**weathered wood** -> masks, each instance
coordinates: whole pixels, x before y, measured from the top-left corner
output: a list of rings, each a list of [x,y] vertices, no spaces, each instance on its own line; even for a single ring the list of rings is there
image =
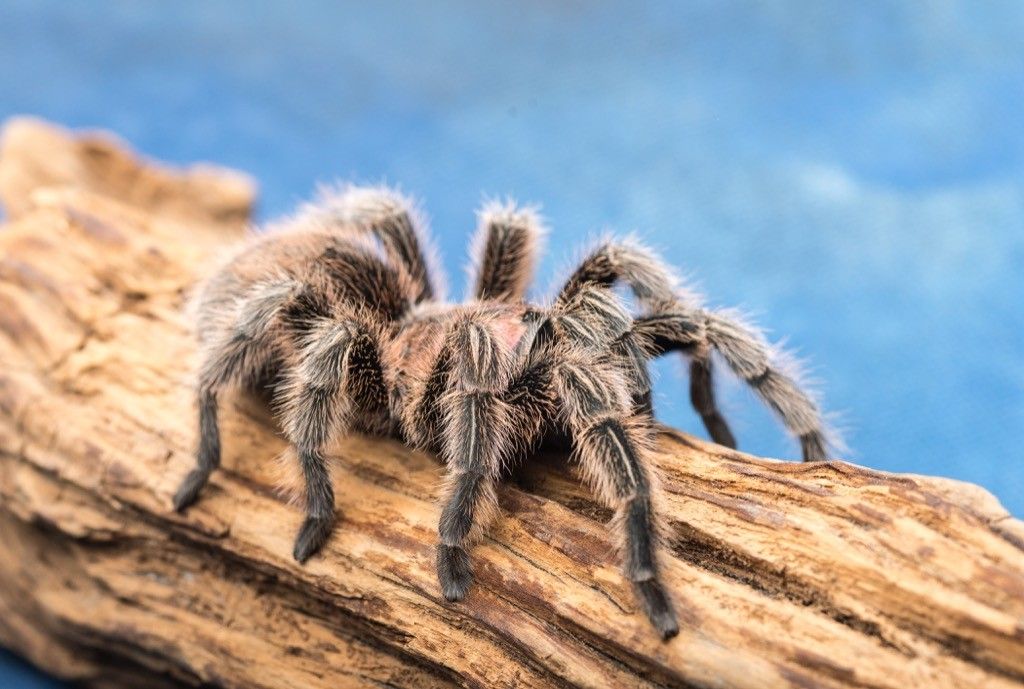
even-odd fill
[[[558,457],[537,462],[499,491],[503,513],[474,552],[478,581],[464,604],[448,605],[440,596],[433,569],[439,467],[435,459],[386,441],[353,437],[336,448],[339,525],[322,555],[299,567],[289,556],[300,513],[275,493],[277,459],[287,449],[261,403],[241,397],[224,410],[225,466],[186,517],[171,512],[169,496],[192,464],[194,413],[189,376],[195,353],[181,309],[186,291],[217,252],[238,238],[252,198],[251,185],[237,175],[213,171],[171,172],[138,162],[113,143],[23,120],[9,123],[0,146],[0,194],[10,216],[0,239],[0,641],[49,671],[97,686],[219,685],[232,687],[459,686],[504,687],[1010,687],[1024,683],[1024,527],[981,488],[945,479],[891,474],[839,462],[805,465],[754,458],[667,431],[660,449],[671,535],[664,574],[681,614],[681,635],[667,644],[658,641],[617,570],[606,517]]]

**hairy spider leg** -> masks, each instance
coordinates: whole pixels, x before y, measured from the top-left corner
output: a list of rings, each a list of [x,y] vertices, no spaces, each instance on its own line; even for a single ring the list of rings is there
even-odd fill
[[[690,399],[712,439],[723,446],[736,447],[735,438],[716,403],[713,381],[712,351],[718,352],[737,376],[751,386],[761,399],[778,415],[786,429],[799,440],[804,461],[824,460],[827,456],[829,433],[815,401],[799,382],[799,377],[785,354],[767,343],[763,335],[736,315],[726,311],[710,311],[701,307],[699,296],[683,287],[677,276],[647,249],[633,242],[605,242],[591,252],[569,278],[558,297],[557,304],[569,301],[589,284],[612,286],[621,281],[631,289],[642,308],[634,333],[652,358],[671,352],[681,352],[690,358]]]
[[[673,605],[658,578],[656,554],[659,531],[652,505],[656,480],[655,469],[649,458],[653,441],[649,412],[635,410],[638,390],[650,392],[644,362],[628,349],[640,346],[634,343],[631,317],[611,290],[589,284],[582,286],[569,301],[557,304],[551,315],[560,345],[556,349],[553,376],[561,406],[561,418],[573,438],[574,453],[586,482],[606,504],[616,510],[615,522],[621,535],[624,570],[651,622],[666,640],[679,632]]]
[[[183,481],[173,499],[175,510],[182,511],[194,502],[212,473],[220,464],[221,447],[217,416],[218,406],[217,393],[231,383],[250,383],[258,379],[279,349],[278,333],[273,326],[279,322],[283,309],[300,291],[300,285],[295,280],[281,279],[255,283],[237,305],[233,322],[207,345],[200,371],[197,391],[199,418],[199,442],[196,466]]]
[[[293,554],[297,561],[303,562],[320,549],[332,530],[335,516],[333,487],[324,454],[327,446],[350,429],[353,415],[356,411],[379,412],[387,410],[387,397],[380,358],[379,335],[354,318],[343,320],[321,319],[303,335],[296,363],[287,377],[282,389],[282,414],[286,434],[296,449],[306,486],[305,517],[295,542]]]
[[[346,186],[339,189],[329,188],[322,190],[317,201],[304,209],[308,215],[349,226],[373,236],[380,242],[389,263],[403,269],[408,275],[413,286],[413,302],[420,303],[435,300],[441,296],[438,284],[442,276],[430,266],[436,263],[423,216],[410,198],[392,189],[385,187]]]
[[[781,419],[786,428],[799,439],[804,461],[821,461],[827,459],[828,433],[816,402],[772,355],[772,349],[760,334],[742,322],[740,318],[726,313],[687,308],[675,303],[664,311],[636,319],[636,330],[652,343],[655,355],[671,351],[716,350],[737,376],[748,384],[755,392]],[[699,387],[693,397],[697,410],[706,415],[705,423],[722,435],[727,429],[708,399],[701,396],[711,389],[710,385]],[[704,375],[702,370],[693,375]]]
[[[509,303],[518,303],[524,300],[532,275],[538,251],[545,231],[537,214],[533,209],[516,207],[512,202],[503,203],[491,202],[483,206],[478,212],[478,228],[472,243],[472,268],[470,274],[473,298],[480,300],[493,300]]]

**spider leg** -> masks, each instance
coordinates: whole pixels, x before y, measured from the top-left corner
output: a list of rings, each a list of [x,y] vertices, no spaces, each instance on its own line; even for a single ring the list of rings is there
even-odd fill
[[[284,308],[293,298],[299,289],[297,283],[287,280],[276,280],[255,284],[237,304],[232,322],[222,329],[207,347],[199,374],[197,394],[199,415],[199,441],[196,467],[187,475],[174,496],[173,503],[176,510],[182,511],[194,502],[213,471],[219,466],[221,450],[217,416],[218,406],[217,396],[219,391],[232,383],[255,381],[274,356],[278,344],[274,336],[274,327]]]
[[[510,202],[504,204],[492,202],[485,205],[478,213],[479,225],[473,244],[474,285],[473,296],[481,300],[496,300],[513,303],[522,301],[531,278],[540,241],[544,233],[540,220],[535,211],[529,208],[519,208]]]
[[[651,438],[651,429],[644,419],[632,413],[628,377],[621,368],[583,353],[566,351],[555,365],[554,376],[556,387],[563,404],[563,419],[573,438],[574,452],[585,480],[616,513],[616,521],[624,539],[623,550],[625,574],[633,586],[648,618],[666,640],[678,633],[678,624],[672,604],[659,579],[656,558],[657,529],[652,508],[653,470],[647,459]]]
[[[690,399],[712,439],[723,446],[736,447],[736,441],[715,400],[711,350],[720,352],[732,370],[754,388],[763,401],[777,413],[788,430],[799,438],[805,462],[827,457],[827,434],[817,405],[799,384],[795,375],[784,371],[761,334],[726,312],[712,312],[702,309],[700,296],[685,287],[677,276],[649,250],[634,242],[605,242],[590,253],[570,277],[557,298],[556,305],[569,303],[591,284],[611,286],[621,281],[627,284],[645,312],[636,322],[632,333],[650,358],[677,350],[690,358]]]
[[[467,550],[468,545],[496,504],[495,482],[510,446],[511,418],[503,393],[507,385],[510,358],[485,322],[469,317],[455,325],[450,335],[452,363],[448,390],[439,401],[444,420],[441,436],[441,452],[448,469],[439,526],[440,543],[437,547],[437,571],[443,594],[448,601],[462,600],[472,581],[472,572]]]
[[[627,377],[634,408],[638,413],[651,414],[651,382],[647,365],[650,354],[643,332],[636,331],[633,326],[633,319],[617,296],[609,289],[593,283],[586,283],[569,298],[557,301],[551,312],[553,321],[560,332],[575,344],[596,353],[609,355],[618,362]]]
[[[285,383],[282,392],[282,413],[286,435],[296,448],[306,486],[305,517],[295,542],[293,555],[297,561],[303,562],[320,549],[331,532],[334,522],[334,492],[324,453],[327,445],[349,428],[354,413],[363,410],[371,411],[387,409],[387,394],[383,380],[379,353],[378,336],[356,320],[320,319],[302,338],[297,363]]]
[[[795,374],[787,371],[784,358],[780,361],[762,335],[730,313],[688,308],[675,304],[658,313],[637,319],[635,329],[652,343],[652,352],[656,355],[670,351],[697,351],[694,363],[708,362],[707,374],[700,369],[694,374],[692,391],[694,402],[714,438],[716,432],[727,441],[732,437],[714,406],[711,392],[709,351],[713,349],[719,353],[736,375],[752,387],[755,392],[779,417],[789,432],[799,439],[804,461],[819,461],[827,458],[828,434],[816,402],[799,384]]]
[[[552,419],[557,418],[557,407],[552,386],[552,373],[550,363],[546,360],[537,360],[529,364],[514,375],[503,395],[503,399],[508,406],[512,419],[512,428],[516,430],[512,440],[519,455],[524,457],[539,444]]]
[[[690,395],[691,405],[700,416],[703,424],[714,442],[723,446],[735,449],[737,445],[736,439],[723,415],[718,408],[715,395],[713,377],[713,365],[709,351],[695,351],[691,354],[690,371]]]
[[[648,355],[655,358],[676,350],[690,357],[690,398],[693,408],[698,412],[706,429],[714,442],[732,448],[736,448],[736,440],[728,424],[718,409],[714,393],[712,360],[709,346],[702,338],[701,329],[696,321],[687,320],[677,315],[684,310],[676,304],[669,304],[665,310],[637,318],[633,328],[635,336],[646,343]]]
[[[325,191],[317,203],[305,210],[314,216],[322,216],[351,225],[361,231],[376,237],[381,244],[389,262],[404,269],[413,283],[413,299],[415,303],[433,300],[440,296],[437,281],[441,278],[431,267],[435,262],[430,257],[432,250],[425,228],[425,223],[412,200],[394,190],[384,187],[367,187],[351,186],[341,190]]]
[[[624,537],[624,567],[650,620],[667,640],[679,631],[673,607],[657,577],[655,554],[657,533],[652,507],[652,469],[646,459],[652,439],[651,416],[641,403],[650,399],[650,382],[647,376],[645,353],[640,340],[634,333],[632,319],[612,290],[589,283],[576,291],[570,299],[557,303],[551,312],[556,344],[553,351],[555,387],[563,403],[562,419],[573,439],[575,453],[585,479],[608,505],[616,509],[617,521]]]
[[[680,278],[648,249],[633,240],[615,242],[606,241],[599,244],[583,259],[564,284],[557,297],[557,303],[565,303],[589,285],[612,287],[620,282],[626,283],[642,306],[677,300],[690,304],[698,304],[701,300],[696,293],[686,288]]]
[[[558,297],[557,303],[569,302],[589,285],[613,286],[620,281],[626,283],[645,311],[660,305],[679,301],[685,304],[698,304],[700,299],[698,295],[685,287],[680,279],[645,247],[633,241],[605,242],[599,245],[583,260],[564,285]],[[711,362],[707,354],[692,348],[684,351],[690,358],[690,400],[715,443],[736,447],[735,440],[716,404],[714,393]],[[638,409],[653,413],[649,381],[646,390],[638,399]],[[633,339],[637,342],[632,345],[624,343],[624,347],[636,355],[646,347],[641,331],[635,331]]]

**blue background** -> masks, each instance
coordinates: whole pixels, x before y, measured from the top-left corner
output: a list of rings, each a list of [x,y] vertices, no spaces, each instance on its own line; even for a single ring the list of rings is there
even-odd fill
[[[156,2],[80,3],[3,0],[0,10],[0,116],[29,112],[72,126],[112,129],[148,156],[181,163],[208,159],[251,172],[262,185],[261,218],[284,214],[319,182],[339,178],[397,183],[424,201],[453,281],[452,296],[462,296],[462,267],[474,209],[486,194],[540,202],[553,228],[541,274],[544,287],[582,241],[601,229],[635,230],[699,283],[714,305],[740,305],[811,361],[829,410],[838,412],[854,461],[875,467],[956,477],[986,486],[1015,514],[1024,515],[1024,484],[1020,478],[1024,391],[1024,2],[916,1],[879,2],[708,2],[668,3],[437,2],[414,4]],[[743,448],[761,454],[793,458],[796,450],[752,396],[732,381],[719,386]],[[678,361],[658,365],[661,417],[698,433],[700,424],[687,406]],[[47,686],[26,677],[14,660],[0,658],[0,685]]]

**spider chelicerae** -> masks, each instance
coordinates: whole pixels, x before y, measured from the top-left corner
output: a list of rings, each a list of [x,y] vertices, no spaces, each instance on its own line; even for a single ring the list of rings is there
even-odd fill
[[[291,219],[252,238],[202,284],[196,298],[196,324],[203,355],[198,376],[199,443],[196,465],[173,498],[178,511],[193,503],[219,462],[218,395],[229,386],[268,388],[286,434],[295,449],[305,483],[305,516],[294,545],[294,557],[302,563],[326,542],[335,521],[334,491],[324,452],[335,438],[349,432],[396,435],[412,445],[437,453],[447,465],[435,562],[443,596],[451,602],[463,599],[473,579],[468,550],[496,505],[495,485],[506,469],[551,433],[570,437],[582,478],[614,512],[625,573],[651,623],[666,640],[679,631],[671,600],[659,581],[657,559],[656,468],[650,459],[654,436],[648,359],[680,351],[689,361],[691,400],[714,442],[735,448],[734,437],[716,404],[713,388],[713,351],[756,392],[800,443],[804,460],[826,459],[826,433],[818,407],[762,335],[731,313],[708,310],[654,254],[633,240],[601,242],[582,260],[549,305],[530,304],[525,296],[544,229],[535,211],[508,203],[487,203],[479,213],[470,298],[462,304],[446,303],[440,296],[423,227],[415,207],[399,193],[383,188],[351,187],[327,191]],[[621,284],[629,288],[636,303],[631,311],[614,289]]]

